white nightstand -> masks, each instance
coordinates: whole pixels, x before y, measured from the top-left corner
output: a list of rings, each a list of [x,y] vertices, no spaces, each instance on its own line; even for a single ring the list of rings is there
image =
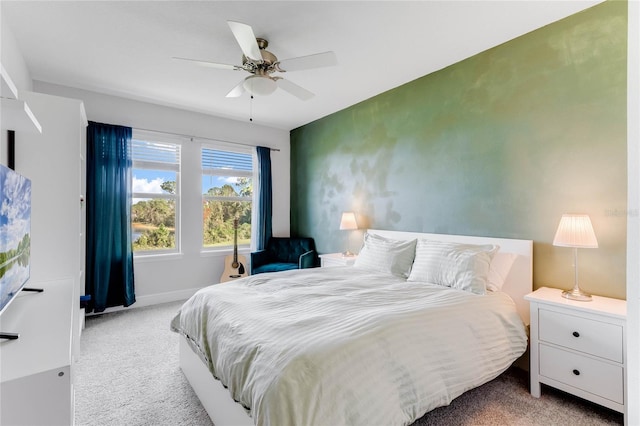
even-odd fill
[[[319,255],[321,262],[321,267],[329,267],[346,266],[350,266],[354,264],[357,257],[357,255],[350,256],[346,257],[341,254],[343,253],[331,253]]]
[[[531,395],[540,398],[542,383],[567,392],[617,411],[624,412],[627,396],[625,391],[626,373],[626,344],[625,339],[626,301],[595,296],[588,302],[567,300],[561,296],[562,290],[543,287],[524,297],[531,305],[530,353],[531,367]]]

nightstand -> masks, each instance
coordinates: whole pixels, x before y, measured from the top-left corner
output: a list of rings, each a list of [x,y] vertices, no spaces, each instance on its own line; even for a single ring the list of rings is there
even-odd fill
[[[346,266],[350,266],[354,264],[357,257],[357,255],[350,256],[346,257],[341,254],[343,253],[331,253],[319,255],[321,262],[321,267],[329,267]]]
[[[530,331],[531,393],[535,398],[540,397],[542,383],[623,413],[627,396],[625,391],[626,373],[626,344],[625,339],[626,301],[603,297],[593,296],[593,300],[588,302],[569,300],[561,296],[562,290],[543,287],[524,297],[530,302],[531,327]]]

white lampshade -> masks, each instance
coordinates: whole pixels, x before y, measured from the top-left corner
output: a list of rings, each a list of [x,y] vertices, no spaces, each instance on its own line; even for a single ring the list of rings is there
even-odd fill
[[[584,248],[597,248],[598,244],[589,216],[585,214],[563,214],[553,241],[553,246]]]
[[[244,81],[243,86],[250,94],[265,96],[270,94],[274,92],[277,87],[277,83],[271,78],[267,76],[255,75],[247,77]]]
[[[353,230],[358,229],[356,219],[354,212],[343,212],[342,215],[340,225],[340,230]]]

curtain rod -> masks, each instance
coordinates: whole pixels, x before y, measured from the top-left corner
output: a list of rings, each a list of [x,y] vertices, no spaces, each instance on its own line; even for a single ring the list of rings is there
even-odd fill
[[[195,139],[209,140],[210,141],[227,143],[231,144],[251,147],[255,147],[257,145],[253,145],[245,143],[224,140],[190,135],[168,132],[153,130],[152,129],[136,128],[134,127],[135,130],[144,131],[168,135],[184,137],[188,138],[192,141]],[[280,149],[276,148],[268,147],[272,151],[280,152]]]

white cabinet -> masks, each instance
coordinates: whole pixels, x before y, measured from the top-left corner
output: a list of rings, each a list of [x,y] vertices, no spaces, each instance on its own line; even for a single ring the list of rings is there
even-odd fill
[[[47,283],[62,280],[69,284],[71,302],[67,305],[58,304],[40,312],[31,308],[19,309],[28,299],[22,295],[9,307],[14,315],[27,316],[35,315],[45,327],[48,322],[57,323],[57,319],[72,315],[66,327],[67,338],[71,343],[69,366],[73,366],[73,359],[79,355],[80,332],[83,318],[79,305],[79,296],[84,293],[84,243],[85,209],[80,200],[84,193],[84,154],[87,121],[82,101],[32,92],[21,92],[20,97],[29,105],[42,127],[42,133],[15,131],[15,170],[31,180],[32,186],[31,209],[31,250],[29,287],[42,287]],[[48,407],[56,406],[61,414],[74,411],[68,407],[68,393],[54,387],[50,390],[37,386],[41,379],[34,373],[11,385],[5,385],[5,361],[3,348],[3,391],[2,400],[4,417],[5,401],[17,401],[28,389],[28,394],[47,396]],[[66,372],[58,362],[55,367],[39,372],[45,376],[51,373],[62,374],[55,383],[65,382],[64,388],[72,387],[73,382],[72,371]],[[45,340],[36,349],[43,357],[54,356],[50,349],[49,340]],[[1,329],[9,331],[7,327],[3,317]],[[53,424],[48,422],[29,422],[35,424]],[[45,297],[51,297],[52,292],[45,291]],[[20,328],[21,335],[26,337],[25,332]]]
[[[35,287],[41,282],[72,277],[75,283],[74,289],[77,302],[74,306],[74,329],[78,336],[82,321],[79,305],[79,296],[84,293],[84,223],[85,209],[80,200],[84,193],[84,156],[87,121],[82,101],[32,92],[21,92],[21,96],[30,106],[42,126],[42,134],[17,131],[15,137],[15,170],[32,181],[31,220],[31,276],[29,285]],[[73,354],[79,354],[79,347],[77,342]]]
[[[535,398],[541,395],[541,383],[546,384],[623,413],[626,404],[625,385],[626,370],[625,347],[626,301],[595,296],[588,302],[567,300],[561,296],[561,290],[543,287],[524,297],[531,303],[531,393]]]
[[[3,313],[0,319],[0,329],[4,332],[17,332],[21,336],[16,340],[0,340],[0,425],[73,425],[74,413],[72,348],[73,344],[72,328],[74,299],[74,280],[63,280],[39,283],[37,287],[45,289],[43,293],[22,292]]]
[[[344,256],[340,253],[331,253],[327,254],[318,255],[321,261],[321,267],[349,266],[354,264],[357,257],[357,255],[348,256]]]

